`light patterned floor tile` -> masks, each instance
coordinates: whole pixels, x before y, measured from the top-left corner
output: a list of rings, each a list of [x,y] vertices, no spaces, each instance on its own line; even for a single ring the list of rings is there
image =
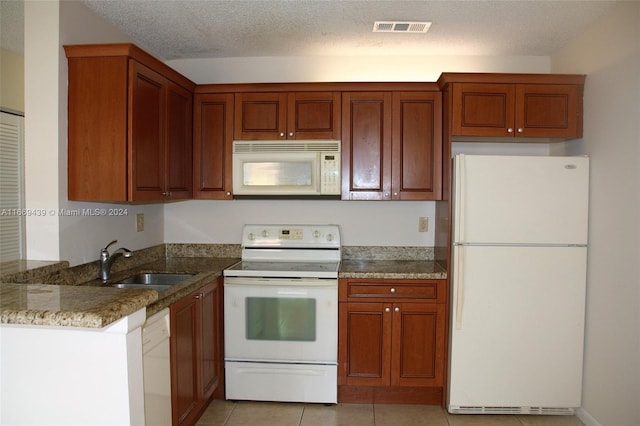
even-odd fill
[[[513,415],[481,415],[459,414],[455,414],[445,413],[450,426],[522,426],[522,424],[517,416]]]
[[[518,416],[520,420],[524,426],[582,426],[583,424],[577,417],[573,416],[558,416],[536,415],[522,415]]]
[[[375,426],[449,426],[443,409],[438,406],[412,405],[374,405]]]
[[[317,404],[307,404],[304,409],[301,426],[374,426],[374,418],[373,405],[369,404],[339,404],[330,406],[326,406]]]
[[[223,426],[231,414],[234,409],[236,404],[230,401],[218,400],[213,400],[209,405],[201,417],[196,424],[196,426]]]
[[[451,415],[439,406],[407,405],[340,404],[328,406],[321,404],[255,402],[236,402],[213,400],[196,425],[197,426],[401,426],[584,426],[576,416],[504,415]]]
[[[258,402],[252,403],[242,402],[238,402],[229,417],[225,426],[299,426],[301,421],[304,404],[288,403],[280,403]]]

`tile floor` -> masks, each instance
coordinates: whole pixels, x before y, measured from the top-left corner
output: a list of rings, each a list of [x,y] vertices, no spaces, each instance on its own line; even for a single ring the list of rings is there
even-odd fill
[[[511,426],[580,426],[584,424],[575,416],[557,416],[483,415],[451,415],[438,406],[402,405],[340,404],[333,406],[326,406],[322,404],[306,404],[259,402],[235,402],[213,400],[196,426],[357,426]]]

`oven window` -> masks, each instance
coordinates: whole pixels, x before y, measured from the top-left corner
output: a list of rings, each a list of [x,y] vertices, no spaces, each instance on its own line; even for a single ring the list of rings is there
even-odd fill
[[[247,297],[246,302],[246,309],[247,321],[246,336],[247,340],[301,341],[316,341],[316,300],[309,298],[277,298]]]

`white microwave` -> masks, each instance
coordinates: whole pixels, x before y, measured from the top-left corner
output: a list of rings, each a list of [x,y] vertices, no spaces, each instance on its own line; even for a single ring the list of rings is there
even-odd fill
[[[322,196],[339,196],[341,192],[341,144],[339,140],[292,140],[288,141],[233,141],[232,166],[234,196],[272,196],[295,197]]]

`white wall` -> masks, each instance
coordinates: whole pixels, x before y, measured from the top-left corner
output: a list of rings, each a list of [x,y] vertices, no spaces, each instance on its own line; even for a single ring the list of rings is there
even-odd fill
[[[640,2],[620,2],[607,16],[600,20],[552,58],[552,72],[587,74],[584,101],[584,136],[582,145],[570,144],[567,148],[575,153],[581,146],[582,152],[591,156],[590,231],[583,401],[585,423],[612,426],[640,425],[640,226],[638,222],[640,215],[640,39]]]
[[[59,102],[59,91],[57,66],[58,62],[58,6],[56,2],[25,2],[24,8],[25,20],[25,147],[25,207],[30,211],[42,213],[41,215],[30,215],[26,217],[26,235],[27,257],[31,259],[54,260],[60,259],[59,240],[59,222],[55,212],[59,209],[58,186],[58,154]]]
[[[69,44],[128,42],[129,38],[87,9],[82,3],[75,1],[25,1],[25,114],[26,208],[45,212],[44,216],[31,216],[27,218],[27,258],[32,259],[53,260],[66,259],[73,265],[97,260],[100,249],[113,239],[119,239],[119,246],[125,246],[133,250],[163,243],[163,205],[121,205],[69,202],[67,196],[67,64],[62,45]],[[58,212],[65,210],[105,208],[108,212],[110,207],[126,207],[128,215],[122,216],[63,216]],[[145,232],[135,233],[135,213],[145,213]]]
[[[432,247],[434,238],[433,227],[435,215],[435,204],[427,202],[363,202],[296,200],[258,200],[206,201],[202,200],[172,204],[165,207],[165,242],[230,243],[240,244],[242,225],[254,223],[339,224],[344,245],[418,246]],[[418,220],[420,216],[429,218],[428,233],[418,233]]]
[[[230,83],[295,82],[410,81],[436,81],[442,72],[502,72],[545,73],[549,71],[549,57],[531,57],[445,56],[352,56],[316,56],[300,57],[262,57],[170,60],[167,64],[199,84]]]
[[[246,223],[335,223],[341,225],[344,245],[417,246],[434,246],[435,202],[375,202],[259,200],[253,201],[240,200],[236,201],[195,201],[165,205],[165,242],[240,243],[241,226]],[[266,57],[174,60],[166,63],[199,84],[213,84],[257,82],[323,82],[356,81],[436,81],[441,72],[549,72],[549,57],[405,57]],[[418,233],[418,219],[421,215],[429,218],[429,232]],[[546,150],[546,145],[538,145],[535,149]],[[507,148],[507,144],[501,144],[501,148]]]

